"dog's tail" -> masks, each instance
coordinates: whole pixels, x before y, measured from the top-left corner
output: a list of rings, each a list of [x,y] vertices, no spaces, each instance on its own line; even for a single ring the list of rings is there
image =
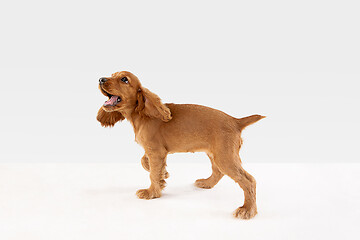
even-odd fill
[[[252,115],[247,117],[246,117],[238,119],[237,118],[237,123],[240,131],[247,127],[248,126],[262,119],[263,118],[265,118],[265,116],[257,115]]]

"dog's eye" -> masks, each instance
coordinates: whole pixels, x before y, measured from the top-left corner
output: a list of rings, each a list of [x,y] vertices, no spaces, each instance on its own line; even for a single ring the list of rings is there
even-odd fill
[[[128,79],[126,77],[122,77],[124,78],[121,78],[121,81],[127,84],[129,83]]]

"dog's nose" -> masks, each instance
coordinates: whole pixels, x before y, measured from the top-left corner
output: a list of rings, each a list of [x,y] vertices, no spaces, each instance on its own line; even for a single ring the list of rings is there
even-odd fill
[[[99,79],[99,83],[101,84],[105,83],[108,79],[103,77]]]

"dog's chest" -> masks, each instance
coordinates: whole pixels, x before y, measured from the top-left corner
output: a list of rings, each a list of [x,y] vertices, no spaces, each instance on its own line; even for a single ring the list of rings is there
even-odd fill
[[[149,147],[153,147],[159,145],[157,144],[161,144],[158,137],[153,131],[149,131],[149,129],[141,128],[136,131],[135,132],[135,141],[145,149]]]
[[[135,130],[135,142],[136,142],[142,146],[144,146],[144,145],[146,141],[146,137],[144,133],[146,133],[146,130],[145,132],[143,127],[141,127]]]

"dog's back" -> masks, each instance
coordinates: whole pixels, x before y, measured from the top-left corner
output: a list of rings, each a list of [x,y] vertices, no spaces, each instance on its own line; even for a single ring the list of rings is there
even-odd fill
[[[259,115],[255,115],[239,119],[233,117],[221,111],[211,108],[199,105],[191,104],[165,104],[171,110],[172,116],[172,120],[166,123],[162,123],[160,129],[169,152],[197,152],[201,151],[205,152],[209,152],[216,146],[218,142],[227,139],[229,143],[240,144],[240,133],[243,128],[259,120],[264,117]]]

